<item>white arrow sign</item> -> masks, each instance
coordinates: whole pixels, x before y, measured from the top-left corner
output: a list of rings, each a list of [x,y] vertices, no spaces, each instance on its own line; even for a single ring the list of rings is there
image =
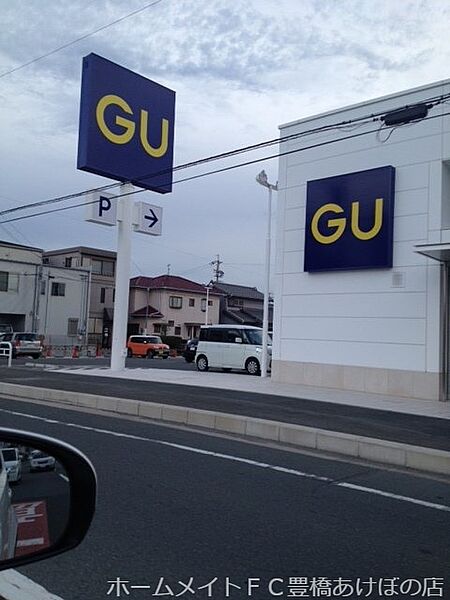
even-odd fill
[[[117,198],[113,198],[114,194],[98,193],[89,194],[86,210],[86,216],[84,220],[110,226],[116,225],[117,217]]]
[[[135,218],[134,227],[135,231],[157,236],[161,235],[162,231],[162,207],[157,206],[142,202],[138,202],[135,206]]]

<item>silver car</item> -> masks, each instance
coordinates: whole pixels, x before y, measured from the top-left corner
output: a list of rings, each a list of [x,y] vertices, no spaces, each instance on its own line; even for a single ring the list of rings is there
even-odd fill
[[[41,357],[43,350],[40,339],[36,333],[28,332],[15,332],[11,333],[5,333],[0,336],[0,344],[3,342],[10,342],[12,345],[12,357],[15,358],[18,356],[30,356],[34,359],[37,359]]]

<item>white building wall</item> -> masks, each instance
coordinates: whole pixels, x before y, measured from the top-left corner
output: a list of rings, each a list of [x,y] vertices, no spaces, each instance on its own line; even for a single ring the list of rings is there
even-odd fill
[[[281,156],[280,160],[277,226],[276,277],[273,378],[279,380],[405,395],[437,397],[440,362],[440,312],[439,264],[414,252],[414,244],[447,241],[450,237],[450,229],[442,229],[442,181],[446,182],[444,161],[450,160],[450,117],[446,116],[398,127],[386,141],[389,130],[378,132],[381,123],[370,121],[366,124],[307,136],[280,144],[282,153],[345,137],[349,139]],[[306,187],[307,181],[380,167],[392,164],[396,169],[393,268],[315,273],[303,272],[305,229]],[[377,113],[383,113],[436,96],[450,92],[448,81],[281,126],[281,136],[296,134],[318,127]],[[449,112],[447,103],[430,110],[429,117]]]
[[[68,335],[68,319],[78,319],[78,328],[80,332],[84,329],[86,325],[88,298],[88,285],[89,271],[78,269],[49,266],[44,266],[42,272],[42,280],[45,284],[45,294],[39,293],[39,318],[38,333],[44,337],[47,345],[75,345],[84,344],[86,336]],[[65,296],[53,296],[51,292],[52,283],[61,283],[65,285]]]

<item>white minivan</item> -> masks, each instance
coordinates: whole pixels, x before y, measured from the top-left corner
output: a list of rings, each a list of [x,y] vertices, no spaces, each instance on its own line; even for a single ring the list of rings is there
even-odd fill
[[[3,462],[6,469],[8,482],[11,483],[20,483],[22,476],[22,470],[20,457],[18,449],[14,447],[7,447],[0,450],[3,458]]]
[[[262,351],[262,329],[257,327],[238,325],[210,325],[212,326],[201,326],[195,361],[198,370],[203,372],[211,368],[220,368],[226,371],[233,369],[245,369],[250,375],[258,375],[261,369]],[[268,360],[271,364],[272,342],[269,335],[268,350],[269,355]]]

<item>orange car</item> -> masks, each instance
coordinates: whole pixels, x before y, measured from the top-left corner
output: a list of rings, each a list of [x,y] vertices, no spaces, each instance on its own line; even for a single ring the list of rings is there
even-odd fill
[[[168,359],[170,348],[167,344],[164,344],[159,336],[151,335],[135,335],[129,337],[127,344],[127,357],[140,356],[148,358],[153,358],[159,356],[165,359]]]

